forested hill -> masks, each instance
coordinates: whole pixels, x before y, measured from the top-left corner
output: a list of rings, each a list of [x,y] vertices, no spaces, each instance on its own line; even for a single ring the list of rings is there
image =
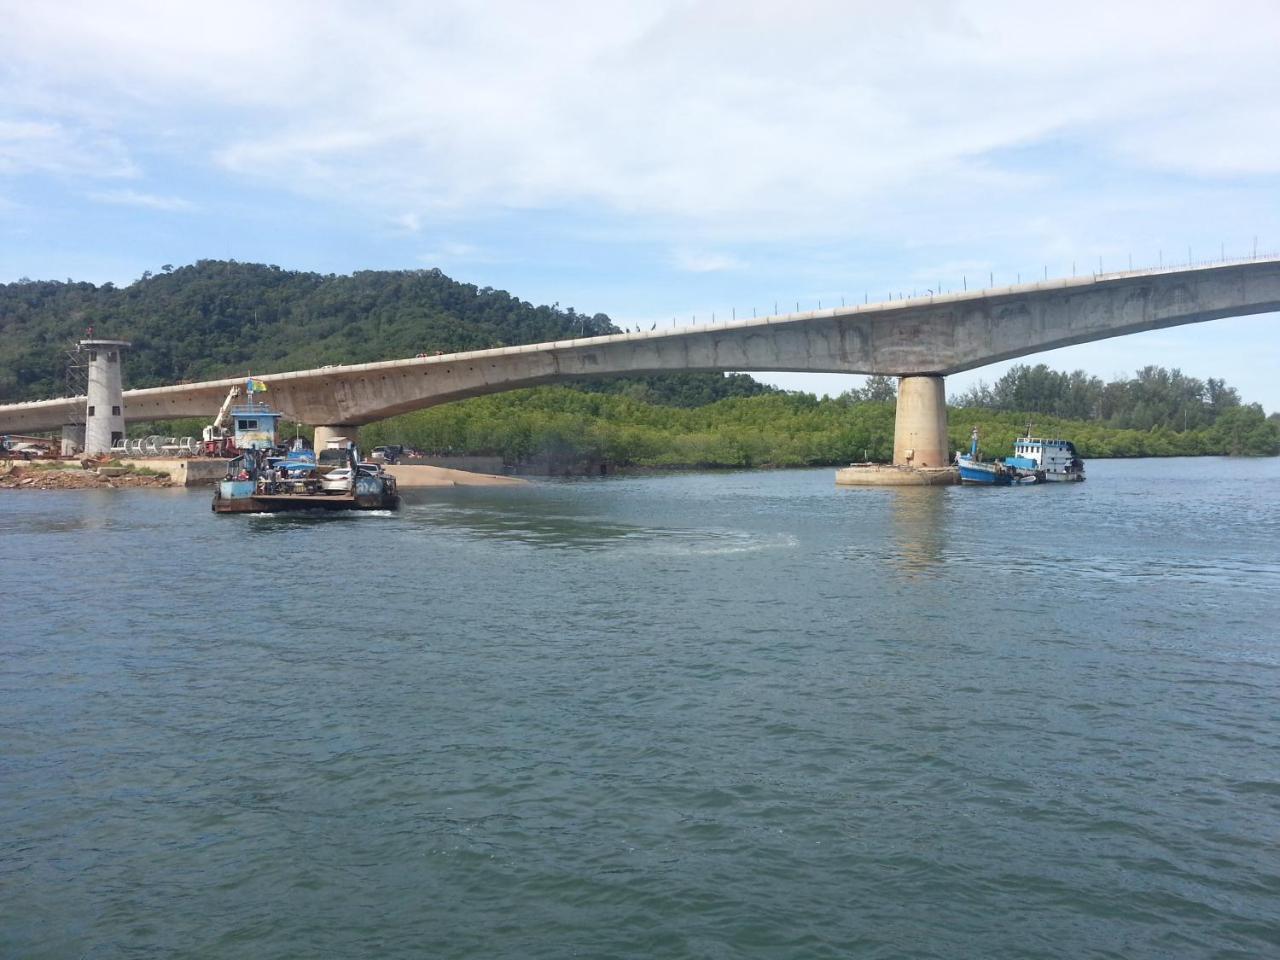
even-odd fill
[[[268,265],[206,260],[176,269],[168,265],[121,289],[111,284],[24,280],[0,286],[0,402],[43,399],[64,394],[65,349],[92,327],[96,336],[132,340],[126,369],[127,386],[133,388],[228,376],[408,357],[421,352],[451,352],[620,332],[605,314],[585,315],[557,306],[534,306],[503,291],[453,281],[437,269],[414,271],[363,271],[347,276],[299,272]],[[770,390],[749,377],[699,374],[654,378],[609,385],[608,390],[632,392],[656,402],[691,405]]]

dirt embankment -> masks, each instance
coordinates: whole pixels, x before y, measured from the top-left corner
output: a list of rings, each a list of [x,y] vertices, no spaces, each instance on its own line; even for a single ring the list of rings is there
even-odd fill
[[[21,463],[7,467],[0,461],[0,489],[64,490],[69,489],[164,488],[173,485],[167,476],[142,475],[120,468],[106,468],[100,472],[96,469],[70,468],[43,468]]]

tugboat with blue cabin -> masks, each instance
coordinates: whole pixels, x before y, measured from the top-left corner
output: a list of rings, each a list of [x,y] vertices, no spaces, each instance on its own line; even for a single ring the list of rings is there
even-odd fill
[[[962,483],[982,485],[1004,486],[1048,482],[1079,482],[1084,480],[1084,465],[1072,443],[1066,440],[1033,437],[1028,427],[1028,435],[1017,438],[1015,442],[1014,455],[992,461],[981,461],[978,456],[978,428],[973,427],[969,453],[957,452],[955,460]]]
[[[356,445],[346,440],[336,450],[326,450],[318,462],[314,452],[296,447],[286,452],[277,441],[280,413],[263,402],[251,402],[231,408],[235,447],[240,454],[229,462],[227,476],[216,486],[211,509],[216,513],[259,513],[307,510],[396,510],[400,504],[396,480],[377,464],[360,462]],[[251,378],[246,390],[250,397],[264,388]]]
[[[1034,476],[1037,482],[1081,482],[1085,480],[1083,460],[1079,456],[1072,442],[1057,438],[1042,438],[1031,436],[1028,429],[1028,435],[1016,438],[1014,456],[1004,458],[1004,464],[1020,474]]]

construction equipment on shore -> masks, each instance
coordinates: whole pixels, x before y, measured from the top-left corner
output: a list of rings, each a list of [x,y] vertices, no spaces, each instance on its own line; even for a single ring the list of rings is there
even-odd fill
[[[229,426],[230,415],[233,403],[240,394],[242,388],[237,385],[231,387],[213,422],[203,428],[202,451],[205,456],[232,457],[238,453],[233,433]]]

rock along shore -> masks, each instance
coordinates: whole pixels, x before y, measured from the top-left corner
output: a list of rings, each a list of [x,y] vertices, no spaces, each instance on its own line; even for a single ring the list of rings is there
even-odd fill
[[[60,490],[79,489],[156,488],[167,488],[173,485],[167,475],[140,475],[121,468],[41,468],[23,462],[5,466],[5,462],[0,461],[0,489]]]
[[[51,468],[21,461],[0,461],[0,489],[66,490],[70,489],[127,488],[168,488],[176,485],[168,475],[151,476],[137,474],[129,467]],[[396,479],[401,489],[467,486],[515,486],[527,484],[524,479],[430,466],[397,465],[386,468]]]

